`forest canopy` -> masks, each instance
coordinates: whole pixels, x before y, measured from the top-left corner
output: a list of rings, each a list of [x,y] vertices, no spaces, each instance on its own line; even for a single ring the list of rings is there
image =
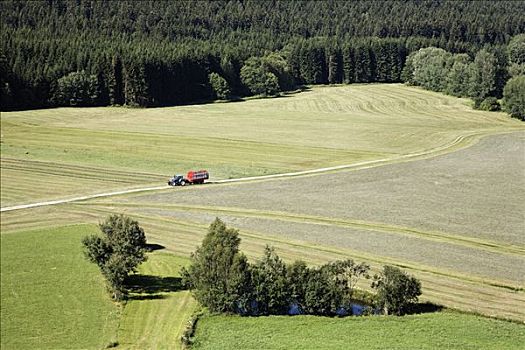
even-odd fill
[[[525,1],[200,1],[102,1],[80,0],[16,1],[0,1],[2,44],[0,50],[0,86],[2,110],[74,105],[119,105],[156,106],[184,104],[217,97],[217,84],[231,96],[243,96],[261,92],[272,95],[278,85],[280,90],[288,90],[299,84],[370,82],[399,82],[408,54],[425,47],[434,46],[455,54],[464,52],[472,59],[481,48],[506,46],[514,37],[525,32]],[[251,87],[242,80],[241,70],[245,64],[258,60],[263,66],[245,73]]]

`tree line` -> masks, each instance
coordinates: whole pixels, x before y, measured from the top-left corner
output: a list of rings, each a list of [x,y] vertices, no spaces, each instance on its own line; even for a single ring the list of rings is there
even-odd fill
[[[98,106],[107,105],[160,106],[184,104],[203,100],[260,94],[270,95],[294,88],[299,84],[314,84],[368,82],[398,82],[407,57],[410,53],[429,46],[440,47],[452,53],[465,53],[472,57],[485,45],[505,45],[513,35],[525,32],[525,22],[519,14],[525,11],[525,2],[458,1],[384,2],[352,1],[220,1],[208,2],[174,1],[113,2],[80,0],[76,1],[54,0],[32,2],[10,0],[0,2],[2,43],[0,49],[0,94],[2,110],[64,106]]]
[[[433,91],[443,92],[454,96],[472,98],[474,102],[474,108],[492,111],[500,110],[498,99],[503,98],[503,108],[514,117],[525,120],[525,33],[514,37],[506,47],[486,47],[478,51],[473,58],[466,54],[454,54],[440,48],[432,47],[425,48],[412,52],[408,57],[402,73],[402,79],[408,84],[420,86]]]
[[[330,262],[318,267],[308,267],[303,261],[296,261],[291,264],[286,264],[271,247],[266,247],[262,259],[256,263],[249,263],[245,255],[239,251],[240,240],[237,230],[228,227],[217,218],[210,226],[201,246],[192,254],[190,266],[182,272],[184,284],[192,290],[197,300],[212,312],[231,313],[239,313],[243,315],[278,315],[296,313],[329,316],[351,312],[353,302],[357,301],[368,303],[388,314],[402,315],[417,301],[421,291],[421,285],[418,280],[395,267],[385,266],[383,271],[374,277],[371,285],[377,292],[375,296],[371,297],[355,289],[357,284],[361,279],[370,279],[369,273],[370,267],[365,263],[357,263],[350,259]]]
[[[351,313],[353,301],[363,302],[388,314],[401,315],[416,303],[421,292],[421,285],[418,280],[395,267],[385,266],[382,272],[373,276],[371,287],[377,291],[375,295],[358,290],[355,285],[362,279],[371,279],[369,264],[357,263],[350,259],[330,262],[318,267],[310,267],[300,260],[287,265],[271,247],[266,246],[262,260],[251,264],[239,250],[240,240],[237,229],[228,228],[218,217],[210,226],[201,246],[192,254],[190,265],[182,270],[182,283],[191,290],[198,301],[212,312],[237,313],[244,315],[278,315],[294,313],[330,316]],[[136,272],[137,266],[147,260],[147,247],[145,234],[138,222],[124,215],[109,215],[99,226],[101,233],[87,236],[82,239],[85,257],[100,268],[112,296],[116,301],[124,300],[128,293],[127,282],[130,274]]]

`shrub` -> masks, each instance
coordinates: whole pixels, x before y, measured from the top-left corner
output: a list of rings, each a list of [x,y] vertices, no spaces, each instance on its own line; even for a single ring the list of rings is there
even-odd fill
[[[231,96],[231,91],[228,82],[222,77],[218,74],[216,73],[212,73],[210,74],[209,75],[209,79],[210,85],[216,98],[223,100],[228,100]]]
[[[59,79],[54,90],[52,99],[54,103],[60,106],[92,106],[96,104],[98,97],[98,81],[96,75],[89,75],[84,71],[80,71],[71,73]]]
[[[240,304],[246,304],[250,290],[250,273],[247,258],[239,250],[240,239],[237,230],[229,228],[217,218],[210,226],[201,246],[191,255],[191,265],[186,269],[182,269],[183,284],[192,289],[196,298],[203,306],[207,307],[213,312],[234,312],[238,310]]]
[[[497,111],[501,110],[501,108],[500,104],[496,98],[494,97],[488,97],[479,103],[479,105],[478,109],[486,111]]]
[[[508,113],[513,117],[518,119],[525,120],[525,76],[518,76],[510,79],[507,83],[504,88],[503,97],[503,104],[504,110]]]
[[[385,314],[389,314],[400,315],[404,314],[411,305],[417,302],[418,298],[421,294],[421,282],[412,276],[410,276],[398,268],[386,265],[383,269],[382,274],[374,276],[374,281],[371,287],[377,289],[377,293],[376,298],[377,302],[377,306],[383,310]]]
[[[277,76],[272,72],[270,70],[266,59],[258,57],[250,57],[245,63],[240,72],[241,81],[251,92],[253,94],[260,94],[270,96],[277,95],[281,90]]]

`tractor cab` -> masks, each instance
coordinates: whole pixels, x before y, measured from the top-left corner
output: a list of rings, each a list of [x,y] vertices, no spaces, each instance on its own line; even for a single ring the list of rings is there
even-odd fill
[[[168,185],[173,186],[183,185],[184,181],[184,176],[182,175],[175,175],[168,181]]]

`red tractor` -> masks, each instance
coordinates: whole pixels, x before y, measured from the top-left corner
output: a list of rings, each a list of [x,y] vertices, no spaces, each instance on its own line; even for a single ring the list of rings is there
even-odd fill
[[[168,181],[168,185],[173,186],[182,186],[196,184],[202,184],[205,180],[209,179],[209,174],[207,170],[200,170],[198,171],[189,171],[185,177],[182,175],[175,175]]]

